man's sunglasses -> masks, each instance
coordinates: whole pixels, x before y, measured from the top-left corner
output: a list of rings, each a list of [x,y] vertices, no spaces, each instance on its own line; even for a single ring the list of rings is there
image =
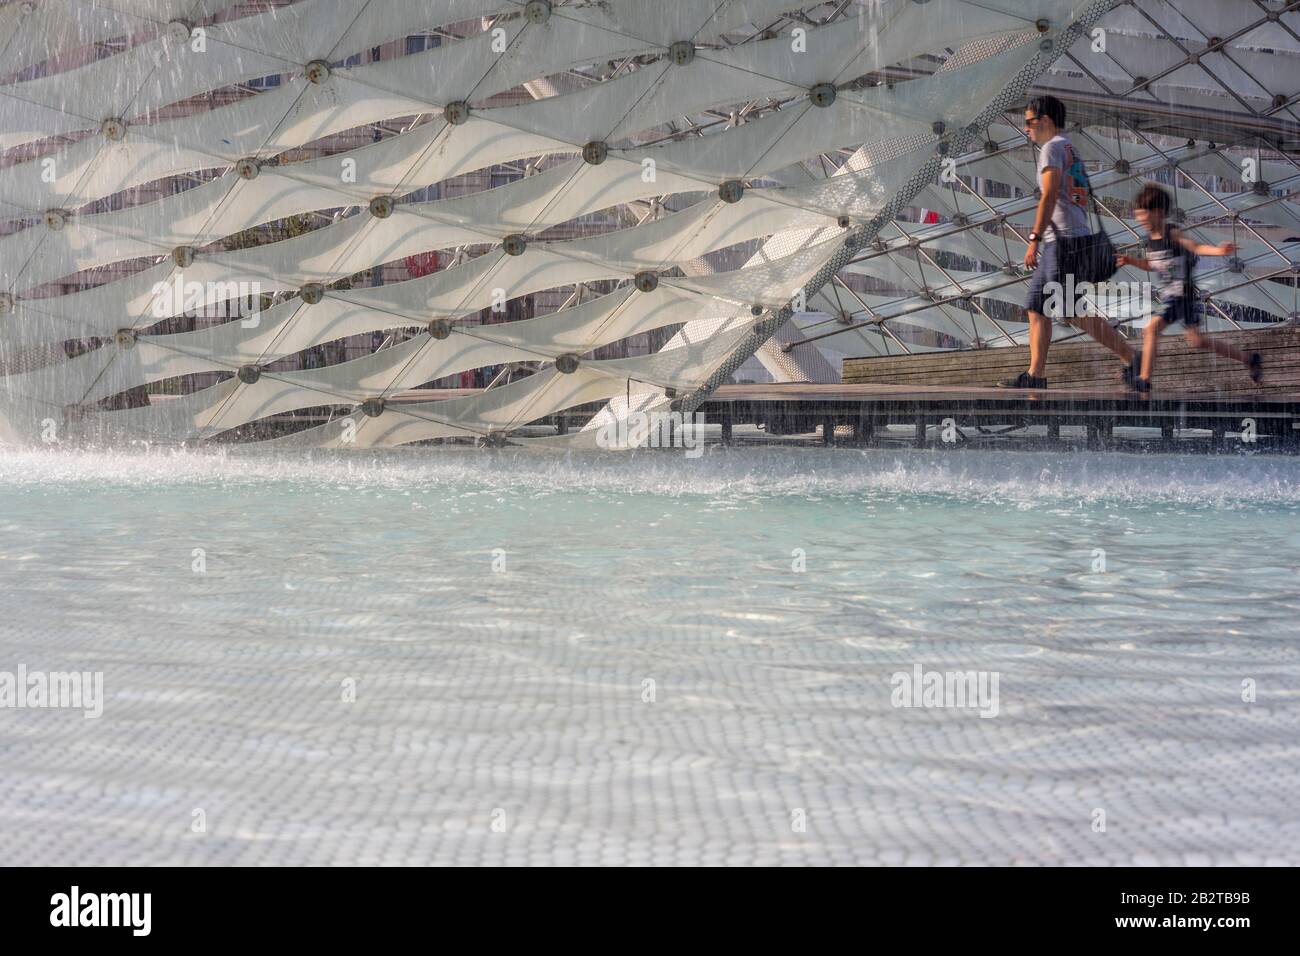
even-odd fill
[[[1039,116],[1025,118],[1024,124],[1024,128],[1028,128],[1038,121],[1043,117]]]

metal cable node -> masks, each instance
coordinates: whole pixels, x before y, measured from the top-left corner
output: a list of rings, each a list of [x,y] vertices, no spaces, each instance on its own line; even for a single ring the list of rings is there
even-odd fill
[[[330,78],[331,72],[329,64],[322,60],[314,60],[307,64],[304,73],[305,77],[312,83],[316,85],[320,85]]]
[[[695,54],[695,47],[693,43],[689,41],[678,41],[671,44],[669,48],[669,57],[674,64],[680,66],[686,65],[693,61]]]

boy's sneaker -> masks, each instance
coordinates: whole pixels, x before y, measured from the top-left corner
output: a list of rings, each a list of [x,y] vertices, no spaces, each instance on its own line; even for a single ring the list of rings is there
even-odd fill
[[[1262,358],[1259,352],[1253,352],[1250,356],[1247,365],[1248,371],[1252,382],[1259,384],[1262,380]]]
[[[1151,390],[1151,384],[1147,378],[1135,377],[1132,382],[1132,388],[1135,392],[1142,393],[1149,393]]]
[[[1132,358],[1127,366],[1123,369],[1121,373],[1123,384],[1131,388],[1136,388],[1136,383],[1139,379],[1140,375],[1142,358],[1141,352],[1135,350]]]
[[[1026,372],[1023,372],[1013,378],[1003,380],[997,383],[997,387],[1015,389],[1047,389],[1047,377],[1033,376]]]

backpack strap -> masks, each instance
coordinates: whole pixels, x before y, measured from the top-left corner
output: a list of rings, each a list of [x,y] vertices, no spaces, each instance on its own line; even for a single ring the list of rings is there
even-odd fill
[[[1085,188],[1090,199],[1086,208],[1090,211],[1084,215],[1086,219],[1090,218],[1089,213],[1096,218],[1096,228],[1092,234],[1102,233],[1103,229],[1103,221],[1098,205],[1095,192],[1092,187],[1089,174],[1080,164]],[[1072,144],[1066,139],[1066,150],[1069,163],[1064,173],[1069,176],[1075,161]]]

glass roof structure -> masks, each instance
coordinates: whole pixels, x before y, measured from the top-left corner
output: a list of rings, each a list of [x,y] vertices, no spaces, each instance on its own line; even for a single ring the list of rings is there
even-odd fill
[[[1117,4],[1035,82],[1035,92],[1049,92],[1067,103],[1069,136],[1087,161],[1107,230],[1118,248],[1138,241],[1130,200],[1144,182],[1158,182],[1177,192],[1177,215],[1185,230],[1207,242],[1235,241],[1241,251],[1235,259],[1203,262],[1197,284],[1206,294],[1210,329],[1256,328],[1300,318],[1296,283],[1300,236],[1295,197],[1300,126],[1296,106],[1300,61],[1300,13],[1295,4],[1164,1]],[[797,318],[805,339],[849,355],[896,354],[950,347],[987,347],[1024,341],[1022,257],[1036,204],[1033,149],[1020,129],[1020,112],[1014,111],[992,126],[982,148],[957,158],[958,175],[926,185],[907,215],[890,223],[816,301],[823,314]],[[1131,329],[1145,324],[1146,314],[1121,297],[1101,313]],[[1142,273],[1123,269],[1115,281],[1137,281]],[[1061,338],[1078,334],[1061,325]]]

